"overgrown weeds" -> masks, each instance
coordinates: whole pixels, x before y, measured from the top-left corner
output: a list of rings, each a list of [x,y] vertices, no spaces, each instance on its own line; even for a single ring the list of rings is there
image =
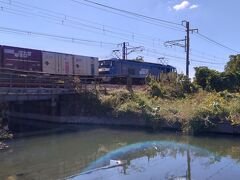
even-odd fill
[[[226,122],[236,125],[240,124],[240,98],[239,94],[234,94],[226,92],[218,93],[211,93],[201,90],[197,93],[192,94],[188,94],[183,98],[170,98],[172,99],[157,96],[153,96],[151,91],[147,92],[139,91],[131,92],[131,93],[125,90],[116,90],[118,91],[113,91],[107,95],[101,96],[101,100],[102,104],[106,107],[112,107],[111,115],[115,117],[122,117],[132,119],[140,118],[144,119],[148,121],[152,121],[154,126],[156,126],[152,128],[158,127],[159,124],[165,123],[172,124],[177,123],[181,125],[181,130],[187,133],[198,134],[203,132],[209,128],[214,127],[216,124]]]
[[[233,125],[240,125],[240,95],[237,93],[229,93],[228,91],[218,92],[209,92],[199,89],[187,78],[181,75],[179,76],[172,75],[168,76],[164,76],[159,79],[148,78],[148,87],[146,90],[128,91],[124,89],[120,89],[109,91],[107,94],[103,93],[98,93],[94,95],[89,95],[83,97],[82,102],[85,100],[89,102],[81,105],[81,110],[87,110],[92,109],[91,112],[84,113],[90,115],[92,111],[96,115],[118,118],[127,118],[130,120],[138,119],[140,118],[147,121],[156,129],[160,128],[162,124],[166,124],[171,125],[178,124],[181,130],[186,133],[197,134],[204,132],[208,129],[211,128],[220,123],[230,123]]]

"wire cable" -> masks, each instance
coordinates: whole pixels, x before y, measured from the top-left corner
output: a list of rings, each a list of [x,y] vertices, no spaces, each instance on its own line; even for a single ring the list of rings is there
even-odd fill
[[[154,18],[151,20],[151,17],[145,18],[142,17],[145,15],[142,15],[127,11],[124,13],[125,10],[118,9],[117,12],[121,12],[123,14],[117,13],[113,10],[115,9],[110,8],[100,8],[96,6],[90,5],[92,4],[87,4],[76,0],[70,0],[70,1],[83,5],[97,9],[108,12],[121,16],[136,20],[142,22],[148,23],[149,24],[154,25],[159,27],[160,26],[170,29],[182,32],[184,32],[184,29],[181,27],[171,26],[174,24],[180,26],[181,24],[176,23],[159,19],[157,20],[159,21],[152,21],[153,19],[157,19],[158,18]],[[98,6],[102,7],[106,5],[101,6],[100,3],[95,4],[95,5],[99,4]],[[83,0],[83,1],[87,2],[84,0]],[[94,4],[93,2],[91,3]],[[118,8],[114,8],[116,9]],[[130,15],[132,16],[129,16]]]
[[[197,33],[197,35],[201,37],[209,42],[210,42],[221,47],[229,50],[236,53],[240,53],[239,51],[234,50],[234,49],[227,46],[212,39],[200,33]]]
[[[117,45],[117,43],[112,43],[108,42],[98,41],[86,39],[78,38],[74,37],[70,37],[57,35],[50,34],[37,32],[30,31],[18,29],[5,27],[0,27],[0,30],[4,32],[4,31],[8,32],[19,33],[26,35],[35,35],[45,37],[55,38],[59,39],[66,40],[73,42],[82,42],[93,43],[97,43],[101,45]]]
[[[139,17],[152,20],[161,22],[175,25],[181,26],[181,24],[165,20],[157,18],[151,17],[144,15],[133,12],[128,11],[117,8],[110,6],[99,3],[89,0],[82,0],[84,1],[88,3],[89,3],[99,6],[110,9],[120,12],[128,14]],[[80,1],[74,0],[70,0],[74,2],[78,2]]]

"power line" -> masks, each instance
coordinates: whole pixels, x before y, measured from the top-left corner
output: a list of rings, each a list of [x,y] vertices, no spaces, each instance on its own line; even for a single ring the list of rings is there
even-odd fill
[[[95,4],[93,3],[96,3],[92,1],[87,3],[92,3],[90,4],[88,4],[75,0],[70,0],[70,1],[83,5],[97,9],[108,12],[121,16],[136,20],[142,22],[148,23],[149,24],[154,25],[159,27],[160,26],[170,29],[178,31],[183,32],[183,29],[179,27],[173,26],[171,25],[177,25],[179,26],[180,24],[164,20],[158,19],[158,21],[157,22],[157,18],[150,19],[152,18],[147,16],[144,19],[144,15],[142,15],[135,13],[123,10],[116,8],[111,7],[109,6],[105,7],[103,6],[107,6],[99,3]],[[123,13],[123,14],[116,13],[115,11]],[[100,7],[96,7],[99,6],[105,8],[98,8]],[[92,5],[91,4],[97,5],[98,6],[94,6]],[[84,1],[86,2],[87,1],[83,0]],[[155,21],[152,20],[155,19]],[[127,16],[130,15],[132,16]],[[107,8],[108,7],[110,8]],[[147,17],[149,18],[146,18]]]
[[[135,41],[135,39],[139,39],[141,35],[142,36],[147,36],[133,32],[131,32],[124,30],[121,29],[121,31],[126,31],[123,33],[121,32],[121,33],[104,28],[108,26],[101,24],[97,23],[102,26],[97,28],[96,23],[91,22],[91,24],[95,24],[93,25],[85,24],[81,22],[74,20],[73,20],[70,18],[78,19],[77,17],[73,17],[65,14],[53,11],[51,11],[41,8],[34,6],[28,5],[20,2],[21,6],[13,4],[14,3],[19,3],[16,1],[12,1],[11,4],[7,3],[3,1],[0,1],[1,2],[5,4],[17,7],[24,8],[28,7],[33,8],[39,10],[41,10],[40,14],[33,13],[21,10],[19,10],[8,8],[2,6],[1,10],[4,12],[10,13],[13,14],[17,14],[14,12],[18,12],[18,15],[27,16],[32,17],[30,16],[35,16],[46,19],[46,21],[50,21],[49,18],[53,19],[53,20],[55,24],[57,20],[57,23],[62,25],[65,26],[69,26],[69,23],[75,25],[84,27],[79,30],[82,30],[86,28],[88,28],[100,31],[104,33],[110,33],[115,35],[116,37],[116,34],[124,37],[128,36],[128,39],[131,38]],[[148,39],[150,38],[144,38],[145,40],[152,41],[160,41],[160,39],[155,37],[150,37],[154,39],[150,40]],[[118,29],[120,28],[116,28],[114,29]],[[60,15],[61,17],[57,16]],[[81,21],[83,21],[82,18]],[[87,30],[88,32],[90,31],[88,30]],[[45,16],[44,14],[45,12]]]
[[[72,28],[76,28],[65,23],[69,21],[72,24],[78,25],[93,29],[104,32],[104,33],[107,32],[112,34],[117,37],[116,34],[120,35],[121,36],[128,36],[128,40],[130,35],[132,39],[136,43],[135,39],[139,39],[139,36],[149,37],[154,39],[150,40],[149,38],[143,38],[150,41],[153,41],[153,45],[157,40],[159,43],[160,39],[156,37],[150,37],[150,36],[137,33],[110,26],[109,26],[95,22],[89,21],[60,12],[50,10],[35,6],[16,1],[12,0],[11,1],[11,3],[3,1],[0,1],[2,3],[16,7],[24,8],[29,10],[34,9],[34,10],[38,10],[41,15],[17,10],[2,7],[2,12],[3,10],[6,12],[13,14],[31,17],[32,16],[37,16],[46,19],[47,17],[47,21],[52,22],[53,22],[49,20],[49,17],[53,18],[55,23],[57,23],[55,21],[57,21],[59,25],[70,26]],[[104,27],[111,27],[111,28],[126,32],[127,33],[120,33],[109,30]],[[97,24],[101,26],[102,27],[98,27],[82,23],[81,21],[96,25]],[[205,59],[214,60],[206,57],[205,57],[204,56]],[[71,19],[76,19],[77,21],[73,20]],[[161,44],[157,44],[162,46],[164,46]],[[121,39],[126,40],[126,39],[121,38]],[[216,60],[216,57],[213,59]],[[63,23],[59,22],[64,22],[64,24]],[[83,30],[82,27],[81,30]],[[203,58],[203,56],[200,57]]]
[[[99,46],[112,45],[116,46],[119,44],[115,43],[107,42],[91,40],[73,37],[69,37],[57,35],[43,33],[17,29],[12,28],[0,27],[0,32],[11,33],[19,35],[26,35],[31,36],[33,35],[48,38],[53,38],[54,40],[58,40],[66,42],[74,43],[91,46],[93,44],[91,43],[96,44]],[[178,59],[183,62],[185,61],[185,58],[183,57],[173,55],[165,53],[158,52],[157,50],[153,49],[145,49],[148,53],[151,52],[151,53],[161,55],[172,58],[177,59]],[[219,65],[222,63],[210,63],[210,62],[193,59],[190,60],[197,63],[203,63],[208,64]],[[170,59],[172,60],[174,59]]]
[[[133,15],[139,17],[146,18],[152,20],[158,21],[166,23],[168,23],[176,25],[180,25],[181,24],[177,23],[161,19],[151,17],[143,15],[128,11],[116,8],[102,4],[93,1],[87,0],[82,0],[89,3],[90,3],[107,8],[122,12]],[[58,13],[60,15],[64,16],[67,21],[68,16],[69,17],[80,19],[77,17],[75,17],[67,15],[66,14],[53,11],[44,9],[45,8],[41,8],[34,6],[25,4],[25,3],[20,2],[11,0],[7,3],[8,2],[0,1],[0,2],[11,5],[13,5],[13,3],[16,3],[33,8],[39,9],[40,10],[47,11],[51,13]],[[208,40],[223,47],[233,51],[238,52],[238,51],[233,50],[233,49],[226,46],[211,39],[199,33],[199,35]],[[71,1],[79,3],[82,3],[76,0],[71,0]],[[91,22],[95,24],[97,23],[95,22]],[[99,24],[103,26],[105,25],[101,24]],[[57,18],[56,15],[55,18]]]
[[[98,41],[93,40],[85,39],[74,37],[70,37],[58,35],[49,34],[45,33],[36,32],[24,30],[12,28],[2,27],[0,27],[0,30],[3,32],[16,33],[26,35],[30,35],[28,36],[35,35],[44,37],[53,38],[64,40],[67,40],[74,43],[84,42],[87,43],[96,43],[100,45],[117,45],[117,43],[112,43],[108,42]]]
[[[124,35],[125,34],[116,33],[109,31],[104,30],[99,28],[96,28],[89,26],[86,27],[84,24],[74,23],[76,24],[72,23],[69,24],[65,22],[62,22],[61,18],[60,20],[51,20],[45,16],[31,13],[22,11],[17,11],[17,14],[13,9],[5,8],[4,6],[4,12],[5,12],[16,15],[20,15],[29,17],[36,16],[43,18],[44,18],[44,20],[48,22],[57,24],[61,26],[65,26],[79,30],[85,31],[89,33],[90,32],[95,34],[98,32],[87,29],[85,28],[92,28],[99,31],[102,31],[102,34],[97,33],[99,34],[96,35],[102,35],[111,37],[124,40],[129,40],[129,36],[127,39]],[[110,32],[114,35],[107,34],[104,32]],[[80,28],[79,26],[84,26]],[[135,39],[134,41],[136,42]],[[30,16],[31,15],[33,16]]]
[[[239,51],[234,50],[234,49],[227,46],[212,39],[200,33],[197,33],[197,35],[198,35],[204,39],[214,44],[222,47],[223,48],[227,49],[236,53],[239,53]]]
[[[51,20],[51,16],[49,15],[45,15],[41,13],[41,15],[29,12],[22,11],[20,10],[16,10],[9,8],[2,7],[2,11],[12,14],[16,14],[15,12],[19,12],[17,13],[18,16],[20,12],[21,14],[19,15],[27,16],[29,17],[36,16],[44,19],[45,21],[57,24],[63,26],[68,26],[68,27],[80,30],[84,30],[88,32],[97,33],[94,31],[86,30],[86,26],[84,24],[80,23],[70,23],[74,25],[71,25],[67,23],[64,22],[68,20],[67,18],[63,23],[61,18],[59,19],[58,20],[56,16],[53,16],[53,20]],[[114,35],[105,34],[105,32],[104,31],[102,35],[107,36],[108,36],[124,40],[125,41],[131,39],[131,37],[125,38],[123,38],[125,34],[115,33],[111,31],[106,31],[106,32],[110,32]],[[91,26],[87,26],[87,28],[92,28],[96,30],[102,31],[103,30],[99,28],[95,28]],[[134,39],[131,40],[135,43],[141,43],[141,44],[143,43],[139,41],[139,42]],[[81,26],[81,28],[74,26],[75,25],[85,26],[82,28]],[[116,34],[118,34],[122,36],[122,37],[117,36]],[[153,43],[157,42],[155,41],[157,40],[153,40]],[[158,38],[157,41],[160,41]],[[102,34],[97,34],[100,35]],[[157,44],[160,45],[162,44]]]
[[[43,11],[44,12],[48,14],[48,15],[52,14],[62,16],[59,18],[66,20],[74,19],[80,21],[86,22],[91,24],[96,25],[96,24],[102,27],[109,27],[117,30],[124,31],[130,34],[130,35],[134,34],[135,35],[142,36],[154,39],[159,39],[158,37],[148,36],[150,35],[143,34],[132,32],[128,30],[117,27],[112,26],[108,25],[105,25],[95,21],[91,21],[74,16],[70,15],[64,13],[51,10],[35,6],[20,2],[12,0],[11,1],[11,2],[0,1],[2,3],[13,6],[18,7],[30,9],[33,9],[41,11],[41,15]],[[57,17],[56,15],[55,17]]]
[[[52,17],[55,20],[59,22],[62,22],[69,21],[73,24],[81,25],[84,26],[85,24],[70,20],[69,17],[71,17],[71,16],[60,13],[53,11],[49,11],[45,9],[41,8],[39,8],[39,10],[44,11],[48,14],[46,15],[45,13],[45,15],[41,13],[42,15],[32,13],[33,14],[40,17],[47,19],[48,17]],[[10,9],[11,13],[13,13],[17,14],[22,13],[22,15],[30,16],[31,14],[31,13],[22,11],[15,11],[12,9]],[[199,60],[195,60],[195,62],[199,62],[211,64],[223,64],[221,63],[213,63]],[[97,30],[103,31],[103,29],[99,28],[96,28],[94,26],[87,26],[90,28],[94,28]],[[67,24],[63,23],[57,23],[65,26],[66,25],[70,27],[74,27],[77,28],[75,26],[71,26]],[[105,30],[107,32],[112,32],[116,38],[116,35],[114,34],[118,34],[116,32],[108,30]],[[60,15],[64,17],[61,17],[53,15],[55,13],[59,15],[62,14]],[[31,7],[37,8],[39,7],[28,5]],[[70,41],[69,37],[68,39],[65,38],[64,40]],[[59,37],[50,37],[53,38],[61,38]],[[13,1],[12,0],[10,5],[12,5],[12,2],[15,2]],[[72,38],[70,39],[74,41],[74,39]],[[101,43],[99,40],[98,43],[102,44]],[[138,43],[140,42],[136,42],[134,43]],[[23,2],[22,5],[24,5]],[[1,0],[0,2],[2,2]],[[75,16],[74,18],[76,18]],[[94,41],[96,42],[98,41]],[[122,34],[123,36],[123,33]]]
[[[212,56],[212,58],[207,57],[202,55],[197,55],[190,52],[191,56],[203,59],[208,60],[209,60],[209,62],[223,61],[226,62],[226,59],[222,59],[214,56]]]
[[[222,58],[223,57],[219,57],[215,55],[204,52],[194,49],[191,48],[190,51],[191,55],[194,56],[207,59],[213,61],[220,60],[225,62],[227,60]],[[205,57],[208,56],[210,57]],[[213,58],[208,58],[211,57]]]
[[[51,38],[55,38],[63,40],[67,40],[74,43],[84,42],[91,43],[96,43],[100,45],[117,45],[119,44],[115,43],[99,41],[84,39],[75,37],[71,37],[56,35],[44,33],[30,31],[18,29],[5,27],[0,27],[0,29],[2,32],[6,32],[18,34],[29,35],[29,36],[34,35]],[[157,54],[164,55],[166,56],[184,60],[185,58],[168,54],[164,53],[161,53],[154,49],[146,49],[146,51],[151,52]],[[220,63],[212,63],[205,61],[195,60],[191,60],[195,62],[200,62],[212,64],[222,64]]]
[[[168,54],[159,52],[153,49],[151,49],[145,48],[146,51],[149,52],[156,54],[158,54],[162,56],[165,56],[178,59],[183,60],[185,61],[185,57],[182,57]],[[191,61],[200,63],[211,64],[219,65],[223,65],[225,63],[220,63],[205,61],[196,59],[192,59],[191,57]]]
[[[120,12],[128,14],[139,17],[155,21],[157,21],[169,24],[177,25],[181,26],[181,24],[165,20],[161,19],[148,16],[140,14],[133,12],[129,12],[131,11],[124,10],[110,6],[96,2],[89,0],[82,0],[84,1],[88,3],[89,3],[99,6],[110,9]],[[78,2],[80,1],[74,0],[70,0],[74,2]]]

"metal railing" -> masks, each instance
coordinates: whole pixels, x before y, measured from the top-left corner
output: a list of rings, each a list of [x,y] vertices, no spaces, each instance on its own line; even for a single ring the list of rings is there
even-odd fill
[[[4,88],[9,90],[18,88],[25,89],[32,89],[36,88],[39,89],[43,88],[54,89],[62,89],[70,91],[74,91],[76,89],[77,85],[82,89],[79,90],[88,90],[91,85],[91,89],[96,89],[96,86],[98,82],[98,79],[94,77],[84,77],[69,75],[54,75],[43,73],[30,72],[13,70],[1,68],[0,71],[0,88]]]

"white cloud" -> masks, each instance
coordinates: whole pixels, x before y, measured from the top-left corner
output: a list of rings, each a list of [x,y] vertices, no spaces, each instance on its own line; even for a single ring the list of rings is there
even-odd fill
[[[189,1],[183,1],[179,4],[175,4],[177,5],[173,6],[173,10],[174,9],[177,11],[182,10],[188,7],[189,7],[190,4]]]
[[[194,4],[190,6],[189,9],[193,9],[198,8],[198,5]]]

